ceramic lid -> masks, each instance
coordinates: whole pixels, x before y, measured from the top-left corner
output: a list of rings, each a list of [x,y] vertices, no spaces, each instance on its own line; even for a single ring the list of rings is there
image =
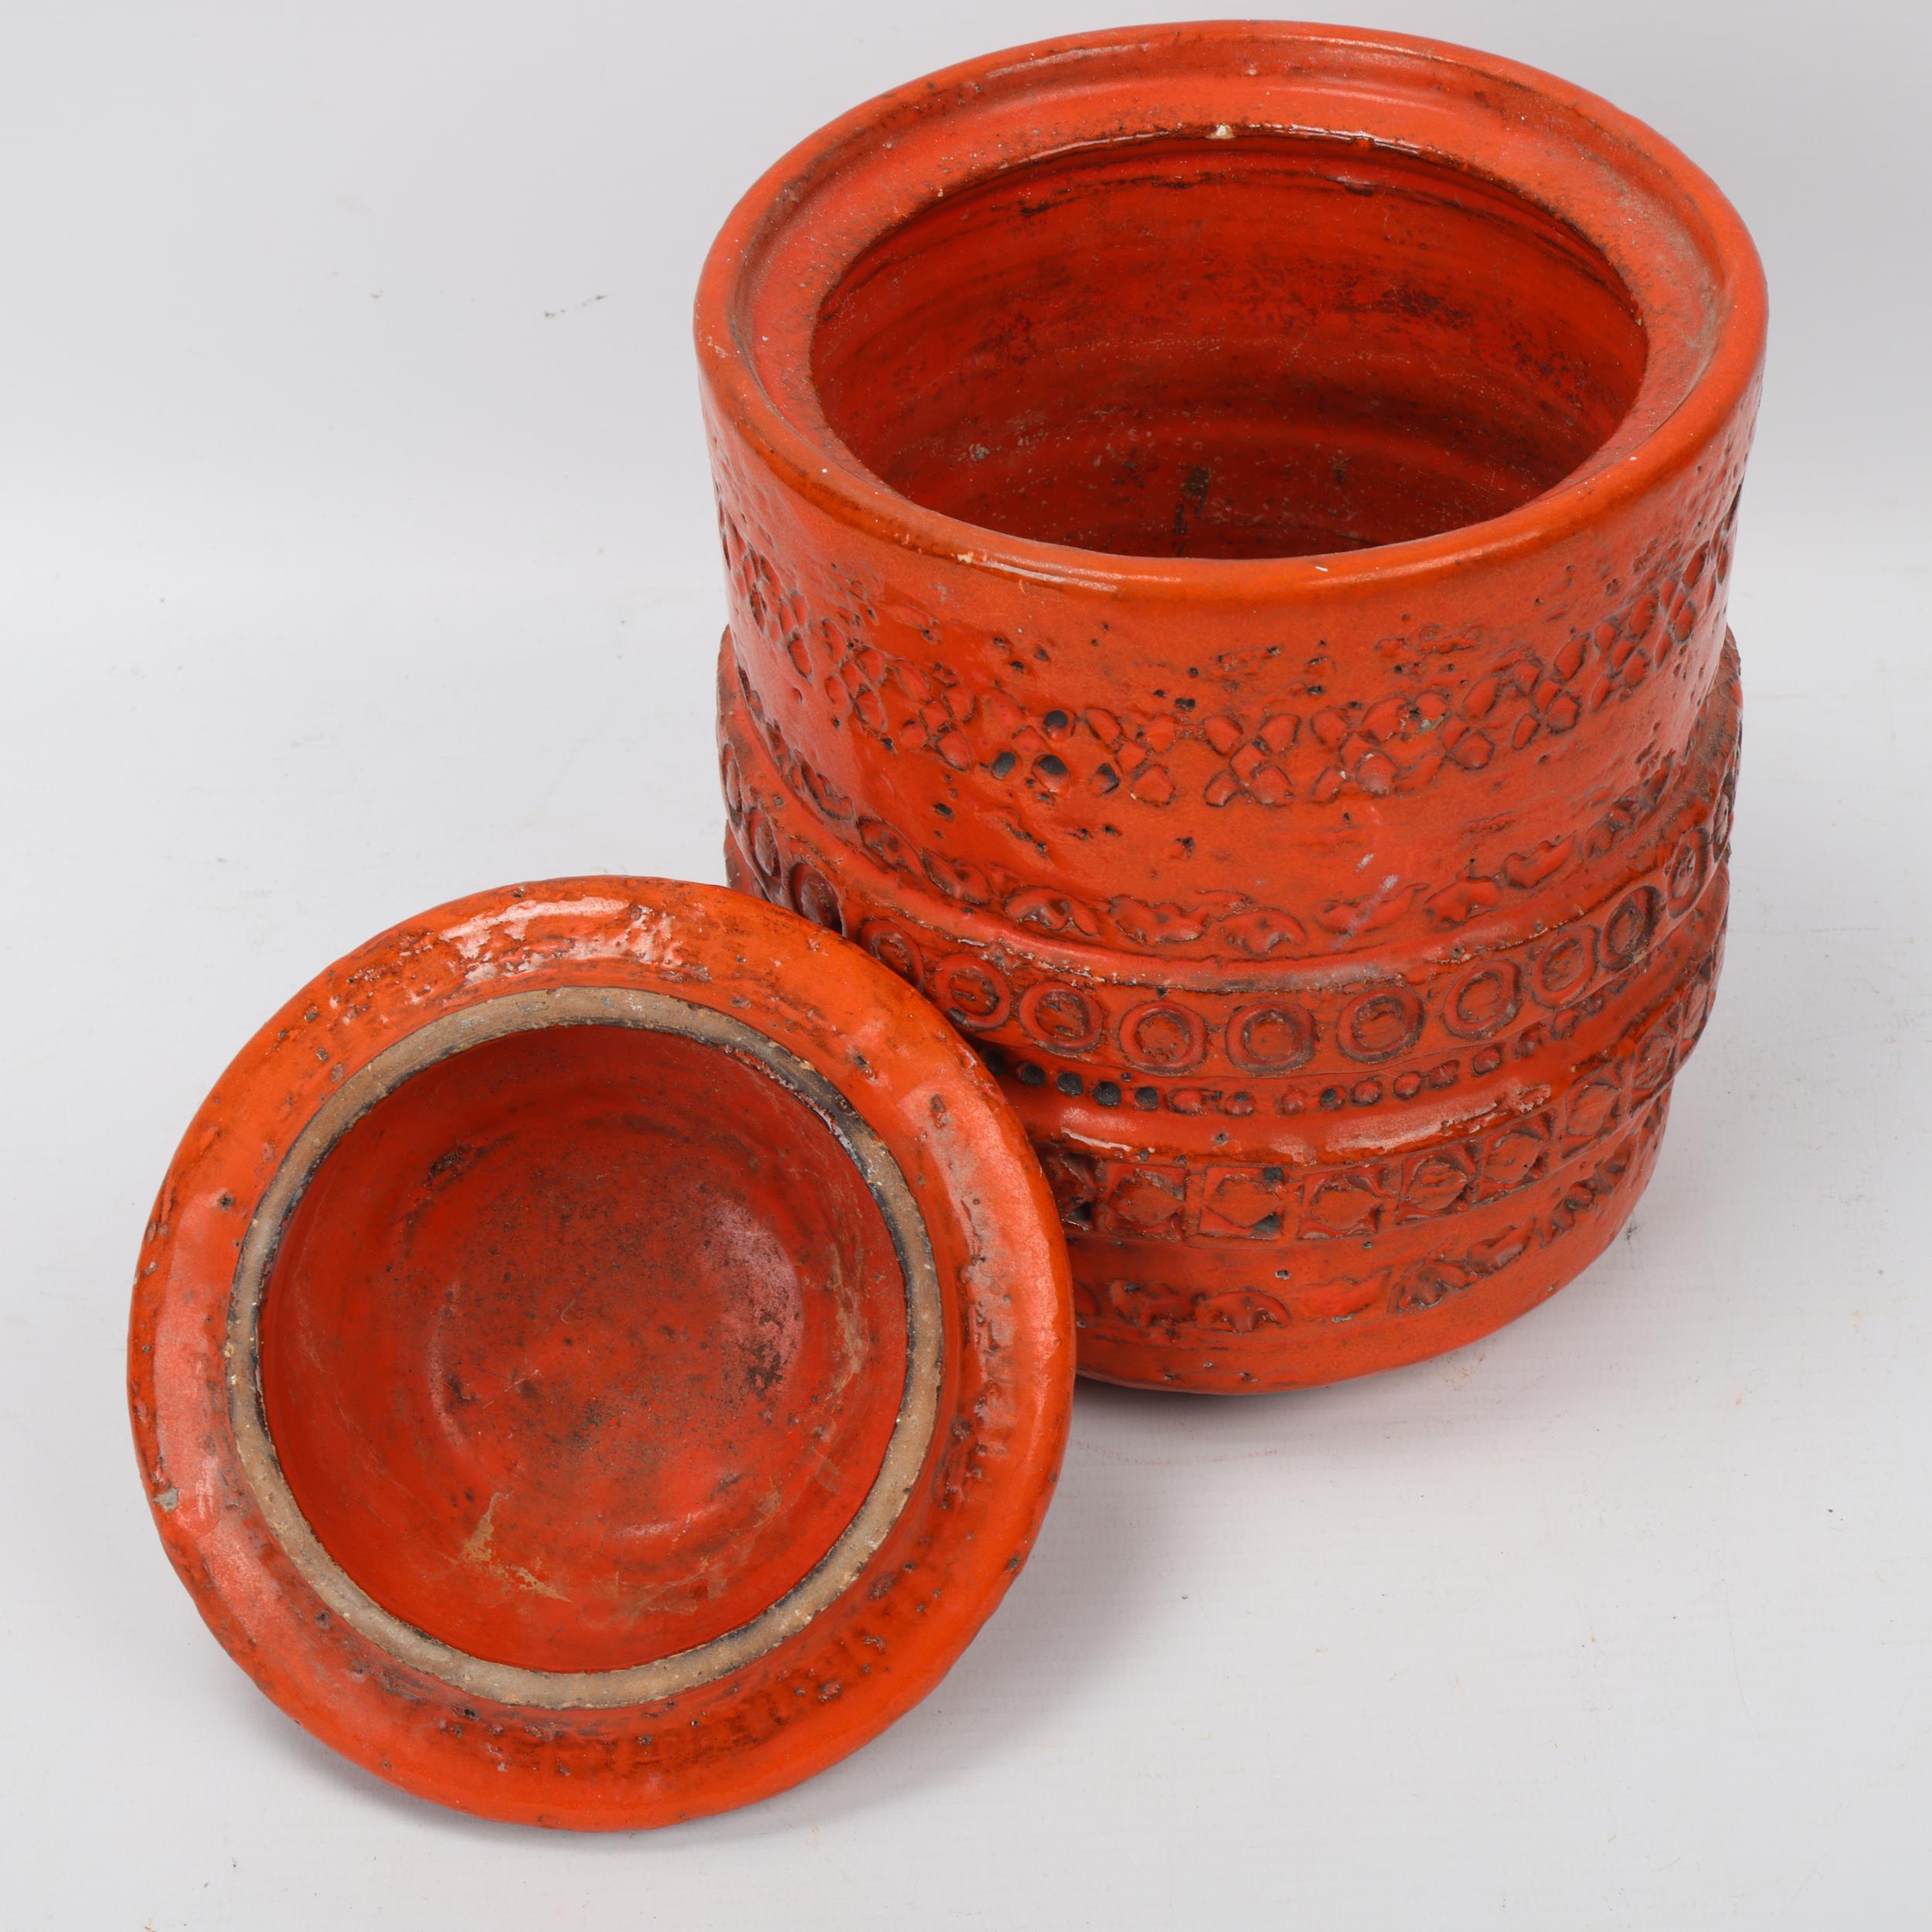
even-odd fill
[[[215,1634],[271,1698],[336,1750],[420,1796],[499,1818],[590,1828],[651,1825],[753,1801],[818,1770],[876,1734],[934,1685],[993,1608],[1031,1546],[1064,1446],[1074,1355],[1066,1258],[1039,1168],[994,1082],[934,1009],[859,950],[791,913],[721,889],[644,879],[592,877],[509,888],[457,901],[387,932],[318,976],[245,1046],[189,1128],[162,1190],[141,1259],[131,1332],[131,1406],[151,1508],[172,1560]]]

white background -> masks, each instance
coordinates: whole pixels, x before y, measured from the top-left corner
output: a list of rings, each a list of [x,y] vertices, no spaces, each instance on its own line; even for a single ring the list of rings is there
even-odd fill
[[[1760,239],[1774,291],[1770,378],[1734,580],[1748,706],[1732,940],[1722,996],[1629,1235],[1575,1287],[1492,1342],[1436,1364],[1308,1396],[1217,1401],[1081,1389],[1063,1489],[1031,1568],[961,1665],[913,1716],[842,1767],[759,1809],[656,1835],[586,1839],[474,1823],[399,1796],[313,1743],[258,1695],[204,1631],[152,1534],[125,1424],[121,1358],[128,1277],[151,1192],[203,1091],[259,1020],[330,958],[416,910],[494,882],[604,869],[720,876],[709,683],[723,603],[687,328],[701,253],[735,195],[794,139],[881,87],[1002,43],[1177,9],[1028,4],[60,5],[13,0],[0,20],[0,937],[5,972],[0,1351],[0,1926],[107,1931],[605,1926],[951,1928],[1923,1927],[1932,1914],[1932,1312],[1928,1279],[1928,605],[1927,107],[1932,9],[1662,0],[1377,0],[1382,23],[1488,46],[1568,75],[1651,121],[1724,183]]]

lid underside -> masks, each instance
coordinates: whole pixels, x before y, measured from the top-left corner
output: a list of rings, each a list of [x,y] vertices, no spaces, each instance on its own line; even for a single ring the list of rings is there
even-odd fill
[[[346,1754],[422,1794],[495,1815],[587,1826],[647,1825],[750,1801],[842,1756],[930,1687],[997,1600],[1031,1540],[1063,1441],[1073,1356],[1063,1251],[1025,1137],[988,1078],[937,1014],[876,961],[794,916],[713,887],[592,879],[485,893],[393,930],[318,978],[244,1049],[182,1144],[144,1253],[132,1338],[136,1431],[165,1540],[211,1624],[276,1699]]]

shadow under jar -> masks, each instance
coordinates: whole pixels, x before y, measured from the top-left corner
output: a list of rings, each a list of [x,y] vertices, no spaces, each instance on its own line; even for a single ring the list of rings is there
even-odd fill
[[[697,330],[731,599],[719,692],[732,879],[854,937],[937,1002],[1000,1074],[1044,1162],[1071,1247],[1083,1371],[1149,1386],[1237,1391],[1319,1383],[1420,1359],[1483,1335],[1553,1293],[1608,1243],[1648,1176],[1674,1074],[1706,1017],[1722,941],[1739,694],[1723,612],[1733,528],[1762,363],[1765,293],[1749,237],[1715,187],[1658,135],[1563,82],[1489,56],[1401,37],[1247,23],[1106,33],[990,57],[880,98],[804,143],[750,191],[714,247],[699,294]]]

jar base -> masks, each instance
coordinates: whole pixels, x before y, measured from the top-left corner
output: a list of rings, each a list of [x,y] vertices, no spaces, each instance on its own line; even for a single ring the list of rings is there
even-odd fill
[[[1253,1394],[1316,1387],[1413,1365],[1478,1342],[1536,1308],[1582,1275],[1612,1244],[1649,1182],[1662,1142],[1668,1096],[1663,1094],[1580,1181],[1569,1169],[1515,1202],[1506,1226],[1486,1240],[1417,1264],[1405,1284],[1392,1284],[1386,1267],[1363,1282],[1339,1284],[1341,1294],[1366,1288],[1372,1300],[1355,1313],[1295,1321],[1264,1294],[1227,1294],[1225,1329],[1163,1325],[1154,1319],[1140,1338],[1094,1330],[1085,1315],[1079,1315],[1078,1373],[1113,1385],[1187,1393]],[[1077,1309],[1128,1284],[1095,1281],[1073,1244]]]

